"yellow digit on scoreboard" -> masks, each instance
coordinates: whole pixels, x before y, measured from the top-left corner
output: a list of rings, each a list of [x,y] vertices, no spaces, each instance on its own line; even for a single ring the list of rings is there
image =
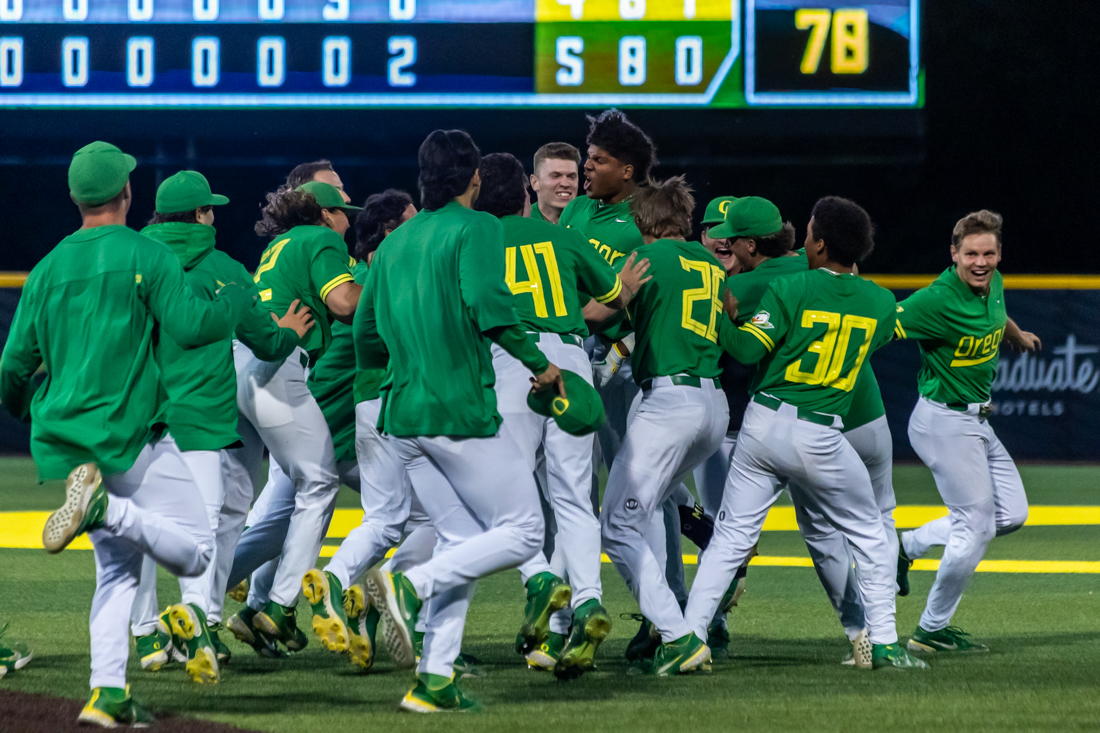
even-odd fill
[[[732,19],[730,0],[536,0],[536,22],[601,21],[641,20],[652,21],[712,20],[728,21]]]
[[[800,68],[802,74],[811,75],[818,71],[826,43],[831,33],[830,71],[835,74],[863,74],[868,67],[869,23],[867,10],[862,8],[838,9],[834,11],[820,8],[801,8],[795,12],[795,25],[797,29],[810,31]]]

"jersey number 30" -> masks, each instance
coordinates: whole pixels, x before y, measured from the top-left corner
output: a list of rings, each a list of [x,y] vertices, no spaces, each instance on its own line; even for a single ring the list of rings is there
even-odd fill
[[[807,352],[817,356],[813,372],[801,371],[802,358],[790,364],[785,371],[786,379],[791,382],[832,387],[845,391],[851,391],[855,384],[860,368],[868,356],[878,322],[872,318],[853,315],[843,315],[832,312],[807,310],[802,313],[801,327],[812,329],[819,325],[826,325],[825,336],[809,345]],[[850,344],[852,333],[855,329],[863,330],[863,342],[859,347],[854,364],[846,376],[841,377],[841,373]]]
[[[535,254],[541,255],[545,264],[549,281],[555,317],[563,317],[568,315],[557,261],[552,243],[548,241],[539,243],[522,245],[518,247],[507,247],[506,252],[506,280],[513,295],[530,293],[533,298],[536,316],[540,318],[549,318],[544,287]],[[524,281],[517,281],[517,248],[522,256],[528,279]]]

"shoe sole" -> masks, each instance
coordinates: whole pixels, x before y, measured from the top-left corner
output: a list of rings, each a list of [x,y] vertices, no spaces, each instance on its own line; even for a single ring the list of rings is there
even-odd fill
[[[415,648],[411,634],[401,616],[401,611],[396,598],[396,592],[392,580],[392,575],[376,568],[368,573],[368,589],[372,591],[372,599],[383,613],[379,629],[382,633],[383,643],[394,662],[403,667],[412,667],[415,663]]]
[[[66,499],[62,506],[52,513],[48,518],[43,529],[42,542],[48,554],[57,554],[64,550],[75,538],[82,523],[91,497],[103,481],[96,463],[85,463],[72,470],[66,482]]]
[[[357,618],[365,613],[367,608],[365,591],[362,586],[355,584],[345,590],[344,594],[343,603],[344,611],[350,622],[351,618]]]
[[[27,656],[20,657],[13,665],[15,670],[20,670],[24,668],[31,660],[33,656],[33,652],[28,652]]]
[[[570,603],[572,595],[572,588],[567,584],[563,583],[553,588],[547,605],[533,621],[525,621],[520,632],[528,649],[537,649],[549,636],[549,624],[550,616],[565,607]]]
[[[853,652],[852,665],[859,669],[873,669],[873,658],[872,654],[873,646],[869,640],[867,633],[863,630],[853,642]]]
[[[159,671],[169,660],[169,656],[167,648],[153,654],[142,657],[140,661],[142,669],[151,672]]]
[[[529,653],[525,658],[527,662],[528,668],[538,671],[553,671],[557,663],[556,659],[538,649]]]
[[[595,669],[594,656],[600,645],[610,633],[611,627],[611,620],[606,614],[600,614],[588,619],[584,627],[584,641],[572,649],[566,646],[554,669],[555,676],[561,679],[572,679]]]
[[[253,646],[257,643],[257,639],[251,628],[239,616],[234,615],[226,623],[226,627],[237,640],[248,645]]]
[[[210,644],[199,647],[192,652],[189,643],[188,656],[185,668],[195,682],[202,684],[216,684],[219,680],[219,670],[216,652]],[[171,607],[169,613],[172,635],[186,642],[194,642],[203,632],[201,623],[195,612],[185,604],[178,604]]]
[[[461,708],[441,708],[435,704],[424,701],[407,693],[402,700],[399,707],[401,711],[423,714],[431,714],[466,713],[470,710]]]
[[[709,665],[711,656],[709,647],[704,646],[686,660],[680,663],[678,669],[678,674],[690,674],[696,671],[709,671]],[[673,673],[667,670],[663,672],[657,672],[657,676],[668,676]]]
[[[248,580],[245,579],[232,589],[227,592],[227,596],[231,599],[237,602],[242,603],[246,602],[248,595],[249,587]]]
[[[103,728],[115,728],[126,724],[120,724],[115,718],[108,714],[94,708],[85,708],[80,713],[77,720],[78,724],[94,725]]]
[[[911,639],[907,643],[906,648],[911,652],[921,654],[931,654],[935,653],[952,654],[980,654],[989,652],[988,648],[943,649],[921,643]]]
[[[325,648],[335,653],[347,652],[349,645],[349,630],[340,618],[332,602],[331,587],[323,573],[314,569],[307,572],[302,581],[303,593],[313,609],[312,624],[313,631]],[[323,611],[325,615],[321,615],[318,610]]]

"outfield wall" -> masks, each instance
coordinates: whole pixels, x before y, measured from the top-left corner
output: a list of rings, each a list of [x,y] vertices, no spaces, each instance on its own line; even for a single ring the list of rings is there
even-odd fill
[[[1017,355],[1003,348],[993,392],[996,414],[990,420],[1011,454],[1018,459],[1064,461],[1079,460],[1100,461],[1100,371],[1100,276],[1006,276],[1005,281],[1008,312],[1023,329],[1035,332],[1043,341],[1043,351],[1036,355]],[[916,343],[905,342],[888,345],[871,358],[880,383],[894,441],[895,459],[917,459],[907,441],[907,421],[916,399],[916,374],[920,364]],[[5,341],[19,296],[22,277],[19,273],[0,273],[0,337]],[[0,409],[0,453],[28,453],[29,430]],[[871,278],[894,291],[899,301],[932,280],[934,276],[880,276]]]

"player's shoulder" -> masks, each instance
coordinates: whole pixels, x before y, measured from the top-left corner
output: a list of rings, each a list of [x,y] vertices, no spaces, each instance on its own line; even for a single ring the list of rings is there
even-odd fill
[[[585,212],[589,212],[593,210],[597,204],[596,200],[582,194],[569,201],[563,210],[559,220],[559,225],[568,225],[573,218]]]
[[[286,233],[275,238],[275,242],[289,238],[292,242],[297,242],[306,247],[317,247],[342,246],[346,248],[345,240],[333,230],[325,226],[311,225],[296,226]]]

